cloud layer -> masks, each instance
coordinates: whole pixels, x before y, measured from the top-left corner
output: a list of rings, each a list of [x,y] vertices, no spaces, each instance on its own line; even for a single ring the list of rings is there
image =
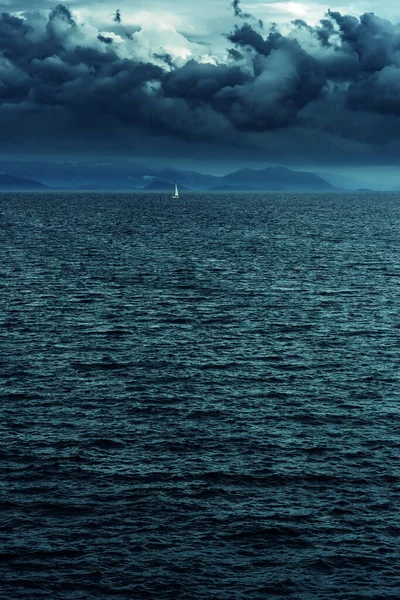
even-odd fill
[[[143,15],[143,24],[125,22],[124,12],[112,11],[106,30],[83,22],[62,3],[46,13],[2,14],[0,18],[0,126],[3,133],[0,148],[1,153],[44,152],[72,153],[77,150],[92,153],[128,152],[135,156],[145,144],[162,153],[167,141],[171,152],[187,146],[208,148],[215,156],[233,151],[281,161],[285,157],[324,161],[393,162],[400,156],[400,27],[371,13],[355,17],[331,11],[316,26],[296,19],[286,36],[242,10],[239,0],[230,3],[237,22],[234,29],[226,34],[226,53],[214,56],[208,47],[190,40],[165,22],[153,23]]]

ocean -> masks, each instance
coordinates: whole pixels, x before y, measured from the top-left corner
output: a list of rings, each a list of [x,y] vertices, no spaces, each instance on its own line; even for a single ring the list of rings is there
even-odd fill
[[[400,596],[400,464],[400,195],[369,193],[339,194],[185,194],[173,201],[167,194],[0,194],[1,401],[0,406],[0,600],[104,600],[108,599],[259,600],[267,598],[305,600],[397,600]]]

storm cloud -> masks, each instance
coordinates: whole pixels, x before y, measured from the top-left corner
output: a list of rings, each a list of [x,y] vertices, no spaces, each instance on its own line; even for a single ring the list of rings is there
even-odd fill
[[[235,16],[244,19],[249,19],[253,16],[248,13],[243,12],[243,11],[240,6],[240,0],[233,0],[232,3],[232,7],[234,11]]]
[[[116,146],[135,152],[135,139],[168,139],[177,143],[204,144],[229,151],[233,144],[271,155],[306,139],[304,152],[312,157],[322,153],[352,153],[355,145],[361,145],[365,154],[376,152],[376,147],[389,148],[394,158],[400,154],[397,142],[400,129],[400,27],[371,13],[355,17],[331,11],[315,26],[300,20],[294,21],[290,32],[284,35],[272,27],[266,33],[252,16],[242,12],[239,1],[231,5],[240,21],[226,36],[227,46],[225,57],[195,56],[187,39],[187,49],[181,50],[185,37],[173,31],[176,53],[170,42],[153,49],[140,28],[122,37],[120,33],[121,16],[118,9],[105,32],[81,21],[62,3],[43,16],[2,14],[0,20],[0,125],[3,131],[1,150],[9,152],[17,147],[40,148],[61,151],[74,145],[103,147]]]

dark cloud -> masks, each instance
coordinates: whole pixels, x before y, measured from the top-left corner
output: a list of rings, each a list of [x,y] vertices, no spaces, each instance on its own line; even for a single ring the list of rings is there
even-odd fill
[[[355,53],[358,58],[360,67],[360,71],[373,73],[381,70],[386,66],[398,63],[400,44],[400,30],[398,26],[394,26],[388,21],[375,16],[373,13],[366,13],[361,16],[359,20],[353,17],[343,16],[340,13],[329,11],[329,15],[339,28],[339,34],[344,48],[351,52]]]
[[[174,69],[174,62],[172,56],[168,53],[155,53],[153,54],[154,58],[155,58],[162,61],[172,69],[173,67]]]
[[[28,36],[31,31],[31,27],[23,20],[6,13],[2,13],[0,20],[0,30],[1,54],[6,59],[10,59],[16,62],[26,56],[31,54],[32,48],[32,44],[28,38]]]
[[[241,27],[235,27],[235,31],[227,36],[228,40],[235,44],[235,45],[254,49],[257,53],[267,56],[270,49],[269,43],[263,38],[261,34],[254,30],[250,24],[246,23]]]
[[[257,26],[261,29],[263,29],[264,25],[262,20],[260,19],[255,18],[252,14],[244,12],[241,8],[240,6],[241,2],[240,0],[233,0],[231,4],[231,6],[233,9],[235,17],[246,20],[249,20],[255,22]]]
[[[235,146],[269,154],[293,147],[299,148],[299,140],[304,139],[304,151],[315,157],[332,154],[334,148],[344,156],[361,144],[363,148],[390,147],[393,154],[397,153],[400,119],[400,27],[369,13],[357,18],[330,11],[316,27],[298,19],[291,34],[283,35],[273,27],[265,35],[251,16],[242,12],[239,2],[232,2],[236,16],[247,19],[227,35],[229,61],[214,64],[190,60],[183,64],[161,49],[153,55],[154,63],[126,57],[133,52],[122,52],[111,36],[80,27],[69,9],[60,4],[52,10],[39,29],[34,19],[23,19],[3,12],[0,18],[0,126],[2,130],[2,149],[38,146],[60,149],[75,145],[132,148],[137,139],[169,139],[169,147],[194,142],[229,151]],[[117,32],[121,15],[117,10],[119,17],[112,31]]]
[[[201,63],[191,60],[182,67],[163,77],[163,91],[166,97],[175,97],[208,103],[212,103],[216,93],[227,87],[241,86],[248,80],[249,76],[243,72],[240,68],[226,65],[215,65],[207,63]]]
[[[253,16],[248,13],[243,12],[243,11],[240,6],[240,0],[233,0],[232,3],[232,7],[234,11],[235,16],[239,18],[245,19],[249,19]]]
[[[77,25],[74,19],[73,19],[71,11],[63,5],[59,4],[50,12],[49,19],[47,26],[48,31],[52,33],[54,32],[53,27],[54,23],[58,23],[63,22],[67,27],[72,27],[76,29]]]
[[[118,23],[116,24],[121,24],[122,21],[121,12],[119,9],[117,9],[114,18],[114,22]]]
[[[233,60],[237,60],[238,61],[243,59],[244,57],[244,55],[236,49],[234,48],[229,48],[228,51],[227,49],[229,57]]]
[[[331,20],[325,19],[320,20],[320,25],[315,27],[308,25],[307,22],[301,19],[297,19],[291,22],[299,29],[304,29],[317,38],[321,45],[327,47],[331,47],[330,38],[335,32],[333,24]]]
[[[97,37],[98,40],[106,44],[111,44],[113,43],[113,39],[110,37],[104,36],[100,34],[98,34]]]

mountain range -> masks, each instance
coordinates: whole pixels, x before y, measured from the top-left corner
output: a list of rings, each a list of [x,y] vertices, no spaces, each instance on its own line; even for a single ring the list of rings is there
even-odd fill
[[[6,174],[0,174],[0,191],[44,191],[49,188],[45,185],[37,181],[28,179],[24,179],[16,177]]]
[[[222,176],[211,175],[193,171],[188,171],[168,168],[156,169],[127,161],[110,160],[112,161],[90,161],[78,163],[67,162],[63,163],[11,161],[0,161],[0,171],[8,175],[0,175],[0,190],[11,189],[43,190],[47,188],[73,190],[119,190],[170,191],[176,182],[181,190],[206,191],[332,191],[346,189],[356,189],[363,186],[346,179],[347,185],[342,186],[340,177],[327,174],[325,176],[315,173],[294,170],[284,167],[269,167],[262,169],[244,168]]]

